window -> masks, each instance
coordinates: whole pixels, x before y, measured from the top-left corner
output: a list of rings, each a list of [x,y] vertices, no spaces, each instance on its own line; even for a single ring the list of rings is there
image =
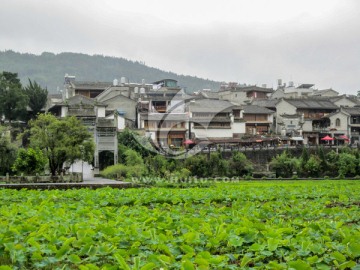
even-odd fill
[[[335,123],[336,127],[339,127],[341,123],[339,118],[337,118]]]

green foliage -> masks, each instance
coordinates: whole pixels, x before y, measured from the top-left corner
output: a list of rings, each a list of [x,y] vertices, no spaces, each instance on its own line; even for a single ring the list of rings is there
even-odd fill
[[[190,157],[185,160],[184,165],[187,169],[191,171],[192,175],[198,177],[205,177],[209,176],[208,165],[207,157],[204,155],[196,155]]]
[[[0,126],[0,175],[4,175],[7,173],[11,173],[11,168],[16,159],[17,149],[16,145],[12,144],[10,140],[9,132]]]
[[[111,179],[116,179],[123,180],[132,179],[130,178],[135,177],[137,178],[141,177],[145,174],[145,170],[144,166],[138,165],[128,166],[124,164],[118,164],[107,167],[102,172],[101,170],[101,175],[104,177]]]
[[[125,130],[118,134],[119,150],[119,151],[122,150],[131,149],[135,151],[141,155],[144,158],[148,156],[153,155],[153,151],[152,153],[153,148],[151,144],[149,139],[144,136],[141,136],[134,131],[132,131],[126,128]],[[123,154],[119,152],[119,156]],[[122,159],[125,157],[121,157]]]
[[[169,163],[167,159],[164,156],[160,155],[156,155],[154,156],[150,156],[146,158],[145,162],[149,172],[149,175],[155,176],[164,177],[169,173]]]
[[[28,104],[32,111],[31,113],[33,118],[34,117],[45,107],[47,100],[48,92],[46,88],[42,88],[36,81],[32,82],[29,78],[29,84],[24,89],[25,92],[28,98],[29,103]]]
[[[270,168],[275,171],[276,175],[276,177],[281,177],[288,178],[293,176],[293,172],[297,171],[298,166],[297,165],[297,161],[296,159],[291,157],[287,151],[284,151],[282,154],[278,155],[275,158],[274,157],[270,163]]]
[[[17,157],[14,163],[12,168],[15,172],[19,173],[23,173],[27,175],[35,175],[36,173],[40,173],[44,172],[45,167],[47,163],[47,160],[43,153],[39,148],[35,149],[31,148],[26,149],[20,148],[17,154]]]
[[[305,174],[306,177],[319,177],[321,173],[321,162],[320,158],[314,155],[311,155],[309,159],[307,161],[304,166]]]
[[[1,222],[0,239],[1,269],[180,269],[355,269],[360,259],[359,203],[360,199],[360,182],[353,181],[285,181],[249,182],[218,184],[204,188],[199,187],[178,189],[162,188],[117,189],[105,188],[93,190],[85,189],[53,190],[45,191],[0,189],[0,210]]]
[[[338,173],[339,171],[339,175],[347,177],[351,177],[355,176],[357,171],[357,167],[359,166],[359,162],[354,155],[347,153],[340,153],[339,156],[338,164],[339,168]]]
[[[11,124],[13,120],[25,120],[26,116],[26,107],[28,103],[28,98],[26,94],[23,90],[20,81],[17,77],[17,73],[5,72],[0,73],[0,115],[4,115],[5,119]]]
[[[230,176],[241,176],[248,175],[253,171],[253,167],[251,162],[248,160],[244,154],[240,152],[235,152],[230,160],[229,168],[230,166]]]
[[[94,143],[91,135],[80,121],[74,117],[69,117],[62,119],[58,119],[54,116],[50,114],[41,114],[35,119],[30,121],[30,145],[34,148],[38,148],[42,150],[47,158],[48,159],[50,172],[54,175],[62,170],[65,163],[71,164],[75,162],[76,160],[81,159],[87,162],[92,162],[94,150]]]
[[[127,166],[144,165],[143,159],[142,158],[140,154],[134,150],[130,149],[128,149],[127,151],[126,149],[125,156],[126,156],[125,158],[126,164]]]
[[[185,168],[183,168],[179,170],[174,172],[172,175],[173,176],[177,179],[181,181],[188,179],[191,175],[191,171]]]
[[[209,175],[207,176],[216,177],[227,176],[229,168],[228,163],[227,161],[223,159],[220,152],[212,152],[210,155],[210,156],[207,166],[208,164],[208,169],[207,167],[208,173]]]
[[[325,159],[327,160],[325,162],[322,160],[321,166],[326,162],[326,168],[324,168],[322,166],[322,169],[325,173],[323,174],[334,177],[338,175],[339,167],[339,156],[335,151],[331,151],[326,155]],[[327,171],[326,169],[327,167]]]
[[[124,154],[125,156],[125,164],[116,164],[112,166],[110,166],[101,171],[101,175],[107,178],[118,179],[125,180],[134,177],[140,177],[146,174],[146,168],[144,162],[140,154],[136,152],[137,151],[131,149],[127,149]]]

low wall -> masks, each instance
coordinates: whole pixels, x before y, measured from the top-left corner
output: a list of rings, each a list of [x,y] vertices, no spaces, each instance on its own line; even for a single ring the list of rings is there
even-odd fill
[[[82,174],[80,173],[70,173],[72,174],[53,176],[48,176],[50,175],[42,176],[37,175],[33,176],[9,176],[8,174],[5,176],[0,176],[0,182],[9,183],[74,183],[83,182]]]

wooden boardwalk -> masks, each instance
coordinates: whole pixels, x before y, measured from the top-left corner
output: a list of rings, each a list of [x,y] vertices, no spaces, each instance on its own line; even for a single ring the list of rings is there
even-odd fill
[[[0,188],[15,189],[41,189],[45,190],[54,189],[64,189],[85,188],[94,189],[107,187],[116,188],[127,188],[138,187],[132,183],[126,182],[116,181],[114,180],[96,177],[91,178],[86,178],[83,182],[73,183],[18,183],[0,184]]]

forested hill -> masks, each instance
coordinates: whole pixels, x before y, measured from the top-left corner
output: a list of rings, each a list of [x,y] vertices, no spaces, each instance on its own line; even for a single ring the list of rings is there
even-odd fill
[[[120,77],[127,77],[130,82],[141,82],[144,78],[146,83],[151,83],[163,79],[174,79],[178,81],[178,85],[184,87],[187,92],[191,92],[202,89],[207,89],[218,90],[221,83],[191,76],[178,75],[174,73],[160,70],[156,68],[149,67],[139,62],[130,61],[126,59],[96,55],[89,55],[77,53],[64,53],[56,54],[45,52],[40,55],[18,53],[13,51],[0,51],[0,72],[5,71],[16,72],[24,85],[28,85],[28,78],[37,82],[42,86],[48,88],[49,93],[55,93],[58,87],[63,89],[64,75],[67,74],[76,76],[76,81],[106,81],[110,82],[116,78],[120,81]]]

